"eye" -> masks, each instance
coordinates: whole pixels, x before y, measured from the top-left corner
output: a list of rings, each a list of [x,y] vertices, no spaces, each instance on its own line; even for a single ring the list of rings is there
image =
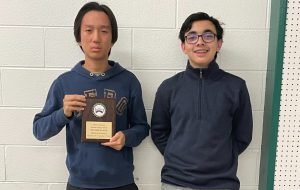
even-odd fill
[[[189,34],[188,36],[187,34],[187,39],[188,41],[192,41],[197,40],[198,36],[198,35],[193,34]]]
[[[216,35],[210,32],[206,32],[208,33],[203,33],[202,35],[204,39],[210,40],[214,39],[215,36]]]

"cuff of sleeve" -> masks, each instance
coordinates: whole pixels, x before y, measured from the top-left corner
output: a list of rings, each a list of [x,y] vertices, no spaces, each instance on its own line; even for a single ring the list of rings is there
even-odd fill
[[[62,108],[58,110],[55,115],[55,119],[58,125],[59,126],[63,126],[69,123],[73,116],[69,118],[66,117],[64,113],[63,108]]]
[[[125,137],[125,146],[129,147],[133,147],[134,141],[133,143],[134,139],[132,132],[131,134],[129,130],[123,130],[122,132],[124,133]]]

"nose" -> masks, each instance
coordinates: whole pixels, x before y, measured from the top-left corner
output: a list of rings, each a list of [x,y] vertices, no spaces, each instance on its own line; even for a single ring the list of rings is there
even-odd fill
[[[93,33],[92,37],[92,41],[96,43],[102,42],[101,41],[101,39],[100,32],[99,32],[95,30]]]
[[[198,40],[197,41],[196,46],[202,45],[206,44],[205,43],[202,38],[202,36],[198,36]]]

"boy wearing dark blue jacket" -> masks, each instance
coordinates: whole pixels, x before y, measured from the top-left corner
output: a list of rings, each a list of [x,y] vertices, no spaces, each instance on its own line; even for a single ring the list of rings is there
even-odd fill
[[[244,80],[220,69],[216,61],[217,53],[221,48],[223,41],[223,29],[220,25],[219,21],[203,12],[199,12],[191,15],[186,19],[181,28],[179,36],[182,50],[188,57],[187,65],[185,70],[166,80],[161,84],[157,91],[153,109],[151,124],[151,135],[154,142],[158,149],[164,157],[165,163],[161,172],[162,190],[237,190],[241,187],[237,177],[238,157],[247,147],[250,143],[252,138],[252,111],[248,91]]]
[[[107,6],[99,4],[95,2],[91,2],[84,5],[79,11],[74,23],[74,34],[77,42],[84,53],[85,59],[77,64],[72,70],[61,75],[54,81],[49,91],[45,105],[42,111],[35,116],[33,124],[33,132],[36,138],[40,140],[46,140],[57,134],[65,127],[66,133],[67,156],[66,163],[70,175],[68,181],[67,190],[107,189],[114,190],[137,190],[138,188],[134,182],[133,173],[133,156],[132,147],[139,145],[144,138],[149,134],[149,128],[146,118],[145,110],[142,98],[141,86],[137,78],[130,72],[122,67],[117,63],[108,59],[113,44],[117,41],[118,35],[117,23],[113,13]],[[86,98],[85,94],[92,94],[93,97],[104,98],[112,98],[116,100],[116,133],[107,143],[81,142],[82,120],[81,112],[86,108]]]

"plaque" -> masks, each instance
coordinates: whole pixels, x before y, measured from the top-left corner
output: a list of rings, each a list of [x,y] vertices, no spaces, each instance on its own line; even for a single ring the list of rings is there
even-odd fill
[[[82,119],[82,131],[81,138],[82,142],[108,142],[115,133],[116,123],[116,100],[112,98],[86,98],[86,106],[83,112]]]

